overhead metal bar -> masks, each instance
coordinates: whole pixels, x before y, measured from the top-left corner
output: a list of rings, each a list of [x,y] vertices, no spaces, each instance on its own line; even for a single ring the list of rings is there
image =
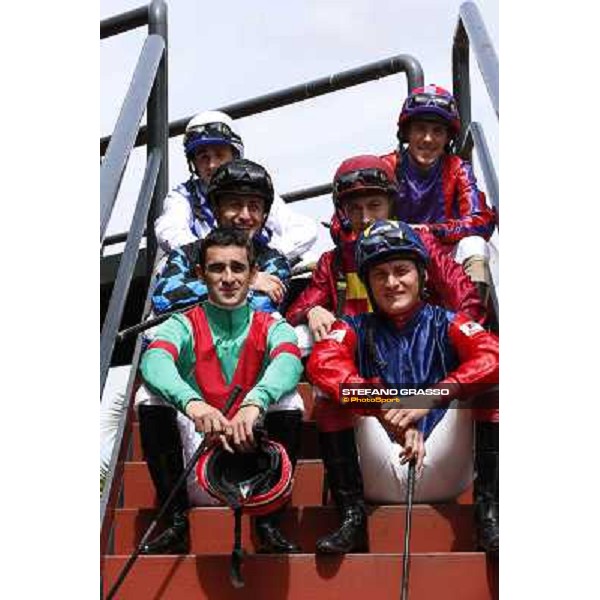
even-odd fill
[[[100,21],[100,39],[104,39],[136,28],[148,24],[148,7],[147,5],[114,16]]]
[[[163,38],[158,35],[150,35],[145,41],[115,127],[115,132],[112,137],[101,166],[100,187],[101,212],[100,217],[100,242],[102,243],[127,162],[132,149],[137,131],[147,103],[154,80],[165,45]]]
[[[337,91],[343,89],[402,72],[406,73],[408,91],[424,84],[423,70],[420,64],[414,57],[404,54],[395,56],[294,86],[215,109],[226,113],[234,119],[245,117]],[[184,133],[185,127],[193,114],[169,123],[169,137],[173,137]],[[135,146],[142,145],[146,142],[146,128],[141,127],[135,142]],[[100,152],[103,153],[110,136],[100,139]]]

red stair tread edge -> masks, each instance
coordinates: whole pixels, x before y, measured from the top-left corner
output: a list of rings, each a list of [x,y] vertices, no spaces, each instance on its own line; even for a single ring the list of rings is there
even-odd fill
[[[297,387],[298,392],[302,396],[304,403],[304,420],[309,421],[314,420],[314,398],[313,389],[311,384],[307,382],[300,382]],[[134,411],[134,421],[138,421],[137,415],[137,411]]]
[[[297,555],[250,555],[245,558],[242,570],[246,585],[241,589],[234,589],[229,582],[229,554],[196,556],[143,556],[138,559],[119,591],[119,600],[147,598],[159,598],[163,600],[215,600],[234,600],[244,598],[259,598],[263,600],[329,600],[333,597],[349,600],[371,598],[398,598],[400,594],[402,563],[402,554],[354,554],[342,556],[320,557],[311,554]],[[410,600],[430,600],[437,597],[446,600],[492,600],[493,596],[485,556],[481,553],[432,553],[411,555]],[[110,556],[102,559],[104,577],[103,584],[106,593],[126,560],[126,556]]]
[[[156,504],[156,495],[146,464],[142,462],[129,462],[125,464],[124,477],[124,499],[123,508],[153,508]],[[321,494],[323,475],[323,466],[320,460],[299,461],[294,477],[294,486],[292,496],[292,505],[320,505],[322,500]]]
[[[319,458],[320,454],[318,444],[318,437],[316,425],[315,421],[305,421],[302,426],[300,455],[300,458],[313,459]],[[131,461],[143,461],[143,455],[139,430],[139,422],[133,423],[132,436],[132,448]]]
[[[471,507],[454,504],[429,505],[421,504],[413,507],[411,547],[412,552],[430,552],[473,551],[473,512]],[[228,508],[210,507],[192,509],[189,516],[191,540],[190,552],[194,554],[231,552],[233,540],[233,514]],[[317,539],[335,529],[340,524],[336,508],[332,506],[289,508],[283,514],[282,529],[287,536],[297,542],[305,552],[314,552]],[[371,553],[402,552],[406,510],[405,506],[377,506],[369,509],[368,528]],[[155,510],[118,509],[116,513],[115,545],[113,554],[127,554],[133,551],[154,517]],[[242,525],[242,543],[247,552],[256,552],[257,542],[250,518],[244,515]]]
[[[126,462],[124,472],[124,508],[152,508],[156,506],[156,497],[153,485],[145,462]],[[323,465],[320,460],[300,460],[297,465],[292,496],[292,506],[313,506],[322,504]],[[458,504],[472,504],[472,490],[468,489],[457,500]]]

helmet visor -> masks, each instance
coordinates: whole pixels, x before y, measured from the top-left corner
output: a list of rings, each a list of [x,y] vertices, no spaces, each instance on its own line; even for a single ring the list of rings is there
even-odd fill
[[[442,96],[430,94],[416,94],[408,98],[406,108],[411,110],[413,109],[425,107],[436,107],[449,112],[456,112],[456,104],[454,99]]]
[[[403,249],[413,252],[415,249],[413,241],[409,239],[402,230],[394,228],[386,231],[379,231],[374,235],[364,237],[360,242],[360,248],[363,257],[363,261],[367,261],[371,258],[379,255],[384,252],[395,250],[402,251]]]
[[[357,184],[361,184],[365,187],[371,187],[380,188],[386,190],[392,185],[386,173],[379,169],[362,169],[338,176],[335,180],[333,185],[335,195],[341,194],[354,188]]]

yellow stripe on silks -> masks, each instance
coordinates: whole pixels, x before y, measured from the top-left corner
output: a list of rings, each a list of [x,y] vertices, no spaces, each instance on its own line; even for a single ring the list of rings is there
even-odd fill
[[[366,300],[368,304],[368,311],[372,313],[372,307],[365,287],[358,276],[359,275],[355,272],[346,273],[346,300]]]

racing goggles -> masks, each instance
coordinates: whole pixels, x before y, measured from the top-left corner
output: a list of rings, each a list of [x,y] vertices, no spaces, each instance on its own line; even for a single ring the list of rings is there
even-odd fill
[[[341,175],[334,180],[334,193],[338,195],[353,188],[358,183],[362,184],[366,187],[374,187],[386,189],[392,186],[389,178],[385,172],[379,169],[370,168],[353,171],[349,173]]]
[[[227,124],[220,122],[216,122],[214,123],[208,123],[193,128],[193,129],[187,133],[190,138],[194,138],[198,137],[203,138],[211,138],[213,137],[229,139],[236,139],[239,137]]]
[[[456,112],[456,104],[454,99],[442,96],[431,94],[426,94],[416,94],[408,98],[406,108],[410,110],[422,107],[436,107],[449,112]]]
[[[248,164],[242,166],[236,162],[232,161],[224,168],[215,173],[211,179],[211,186],[216,186],[230,182],[245,182],[255,184],[264,184],[266,180],[265,175],[265,171]]]
[[[391,228],[388,230],[380,230],[371,236],[365,236],[360,242],[361,251],[365,259],[377,254],[385,250],[389,250],[414,249],[414,243],[405,236],[405,232],[396,228]]]

